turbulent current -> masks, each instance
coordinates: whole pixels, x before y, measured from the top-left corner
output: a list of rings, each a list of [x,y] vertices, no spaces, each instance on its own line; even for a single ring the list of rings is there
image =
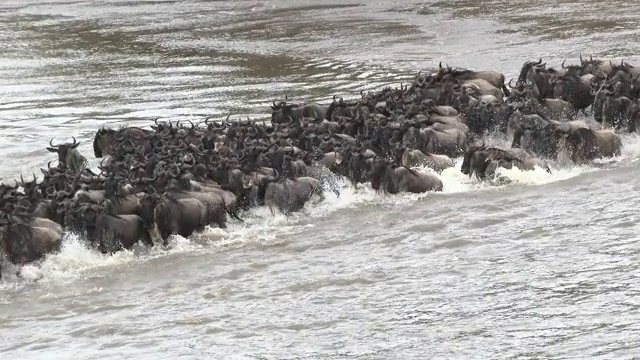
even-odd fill
[[[326,201],[287,218],[259,208],[244,214],[245,223],[230,222],[228,230],[213,229],[189,239],[174,237],[168,249],[142,247],[108,256],[85,248],[81,239],[67,234],[62,251],[21,269],[21,278],[6,264],[0,290],[0,359],[437,359],[544,358],[611,359],[640,357],[640,245],[638,241],[640,196],[640,138],[626,134],[622,156],[586,166],[566,166],[552,171],[504,171],[513,183],[497,187],[460,174],[460,161],[442,174],[444,192],[415,195],[380,195],[364,184],[355,189],[344,181],[340,198],[330,194]],[[82,142],[79,150],[96,166],[90,142],[99,126],[147,125],[152,118],[199,119],[206,117],[258,118],[268,116],[270,101],[289,93],[289,98],[327,103],[334,94],[353,98],[361,91],[409,81],[419,69],[435,67],[440,60],[454,66],[503,71],[508,79],[516,75],[524,61],[541,58],[557,66],[564,59],[576,63],[580,54],[637,62],[640,16],[629,2],[527,0],[505,1],[273,1],[23,1],[0,3],[0,148],[3,158],[0,176],[4,182],[36,171],[56,156],[44,150],[51,136],[59,143],[73,135]]]

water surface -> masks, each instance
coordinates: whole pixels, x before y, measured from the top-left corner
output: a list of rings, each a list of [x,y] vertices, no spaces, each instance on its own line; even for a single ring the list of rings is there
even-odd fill
[[[367,187],[343,190],[342,195],[287,219],[259,208],[246,215],[248,222],[188,239],[174,238],[171,251],[139,249],[107,257],[83,248],[80,240],[69,235],[60,254],[49,256],[43,263],[22,267],[23,280],[10,273],[0,284],[0,347],[3,358],[154,359],[291,359],[361,358],[365,359],[628,358],[640,355],[638,211],[640,191],[637,181],[640,140],[627,135],[623,155],[602,166],[554,169],[554,173],[508,171],[515,183],[495,188],[464,177],[456,167],[442,174],[445,190],[442,194],[380,196]],[[291,99],[328,102],[334,94],[350,97],[366,90],[410,80],[419,69],[436,67],[439,61],[456,66],[497,70],[514,77],[524,61],[540,57],[557,66],[564,59],[576,63],[580,54],[638,63],[639,16],[623,1],[403,1],[399,2],[223,1],[28,1],[0,3],[0,122],[1,177],[5,181],[36,171],[56,156],[43,149],[51,137],[57,143],[75,136],[94,165],[90,142],[99,126],[146,125],[154,118],[199,119],[206,117],[259,118],[267,116],[270,101],[288,94]]]

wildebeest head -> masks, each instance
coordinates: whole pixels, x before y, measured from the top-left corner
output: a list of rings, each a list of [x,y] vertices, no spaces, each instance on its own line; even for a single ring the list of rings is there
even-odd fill
[[[33,174],[33,180],[26,183],[22,175],[20,177],[20,185],[23,187],[25,195],[29,197],[36,194],[37,182],[37,178],[35,174]]]
[[[285,123],[291,121],[296,121],[300,119],[302,115],[301,108],[298,104],[293,104],[287,103],[285,97],[285,100],[277,104],[274,100],[271,107],[272,111],[272,123],[277,124]]]
[[[577,84],[579,80],[575,77],[571,75],[562,75],[564,76],[558,77],[554,80],[553,91],[553,97],[557,99],[561,99],[567,101],[572,101],[576,91]]]
[[[513,78],[511,79],[508,84],[512,91],[510,95],[505,102],[508,105],[516,106],[529,98],[536,98],[535,89],[535,84],[530,81],[523,82],[517,81],[515,85],[516,86],[512,85]]]
[[[445,76],[450,74],[453,70],[449,65],[442,66],[442,62],[439,62],[439,66],[438,71],[435,75],[435,80],[438,81],[442,81]]]
[[[544,67],[544,64],[542,64],[542,58],[541,58],[537,61],[539,62],[532,61],[528,61],[524,63],[522,67],[518,78],[518,82],[521,83],[525,83],[528,79],[530,77],[535,74],[535,69],[539,67]]]
[[[477,150],[484,150],[486,147],[484,143],[484,142],[480,145],[469,145],[466,149],[464,153],[463,162],[461,166],[461,171],[464,175],[468,175],[470,176],[472,175],[471,170],[471,160]]]
[[[83,215],[84,224],[87,229],[95,229],[97,225],[98,219],[101,214],[102,210],[101,206],[96,205],[87,206],[83,207],[81,211]]]
[[[380,158],[374,161],[373,167],[369,173],[371,184],[372,189],[376,190],[380,190],[384,185],[386,174],[393,168],[391,167],[395,164],[393,160]]]
[[[140,216],[143,221],[143,229],[147,230],[151,229],[154,225],[154,217],[155,209],[156,205],[160,198],[160,197],[157,193],[153,192],[153,193],[148,194],[140,199],[140,207],[141,205]]]
[[[76,172],[80,170],[86,166],[87,161],[85,157],[80,154],[77,150],[77,147],[81,144],[73,137],[74,143],[66,143],[58,145],[53,145],[53,139],[50,140],[50,147],[45,148],[50,152],[58,154],[59,168],[66,168],[72,171]]]
[[[593,130],[584,128],[579,128],[562,134],[560,145],[562,149],[566,151],[574,162],[578,162],[582,160],[590,160],[596,157],[595,155],[597,151],[598,147],[596,136]]]
[[[581,54],[580,55],[580,61],[583,71],[583,73],[588,74],[594,74],[594,75],[598,72],[599,68],[603,63],[603,61],[601,60],[594,60],[592,54],[587,61],[585,58],[584,60]]]

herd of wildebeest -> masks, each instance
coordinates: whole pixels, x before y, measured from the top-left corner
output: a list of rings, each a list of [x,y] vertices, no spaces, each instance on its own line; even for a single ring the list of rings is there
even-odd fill
[[[75,232],[104,254],[130,248],[140,240],[149,247],[176,234],[186,237],[211,225],[225,228],[228,216],[239,222],[243,211],[263,205],[286,214],[300,210],[308,202],[322,201],[325,191],[340,192],[335,178],[344,177],[354,186],[368,182],[374,190],[386,193],[442,191],[441,171],[455,165],[454,158],[463,157],[461,172],[482,181],[495,177],[497,167],[531,170],[538,166],[548,171],[561,152],[572,162],[581,163],[621,154],[621,132],[635,132],[640,122],[640,69],[625,62],[580,57],[579,64],[550,67],[540,59],[525,62],[517,79],[506,81],[504,75],[495,71],[476,71],[443,66],[418,74],[411,83],[361,94],[359,99],[347,100],[335,96],[328,106],[312,103],[273,102],[270,122],[215,120],[176,122],[155,120],[150,127],[99,128],[93,142],[94,156],[101,159],[99,175],[89,169],[76,141],[55,145],[50,140],[48,150],[58,155],[57,166],[40,169],[42,176],[0,185],[0,252],[12,263],[20,265],[32,262],[60,249],[63,232]],[[512,143],[511,149],[485,145],[483,137],[491,133],[505,134]]]

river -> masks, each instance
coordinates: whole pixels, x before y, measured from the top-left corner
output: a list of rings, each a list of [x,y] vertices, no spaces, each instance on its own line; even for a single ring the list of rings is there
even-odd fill
[[[187,239],[173,238],[170,250],[138,248],[108,257],[87,249],[77,237],[66,236],[62,252],[47,257],[43,263],[23,267],[21,279],[8,270],[0,284],[0,357],[4,359],[512,359],[545,358],[614,359],[640,357],[640,229],[639,138],[628,135],[622,156],[593,165],[532,172],[506,171],[515,182],[505,186],[490,186],[462,176],[458,167],[443,172],[443,194],[381,196],[365,186],[353,190],[344,183],[343,193],[288,218],[258,208],[245,215],[247,222]],[[288,95],[290,99],[328,102],[334,94],[352,98],[361,91],[410,80],[419,69],[436,67],[439,61],[455,66],[498,70],[513,78],[524,61],[541,57],[551,65],[577,61],[580,54],[639,63],[640,14],[626,1],[491,0],[410,1],[284,1],[123,1],[26,0],[0,3],[0,150],[3,157],[0,178],[7,182],[22,174],[38,173],[56,155],[46,152],[47,141],[62,142],[74,136],[82,143],[79,149],[96,166],[90,143],[100,126],[147,125],[152,118],[201,119],[205,117],[260,118],[268,115],[270,101]]]

